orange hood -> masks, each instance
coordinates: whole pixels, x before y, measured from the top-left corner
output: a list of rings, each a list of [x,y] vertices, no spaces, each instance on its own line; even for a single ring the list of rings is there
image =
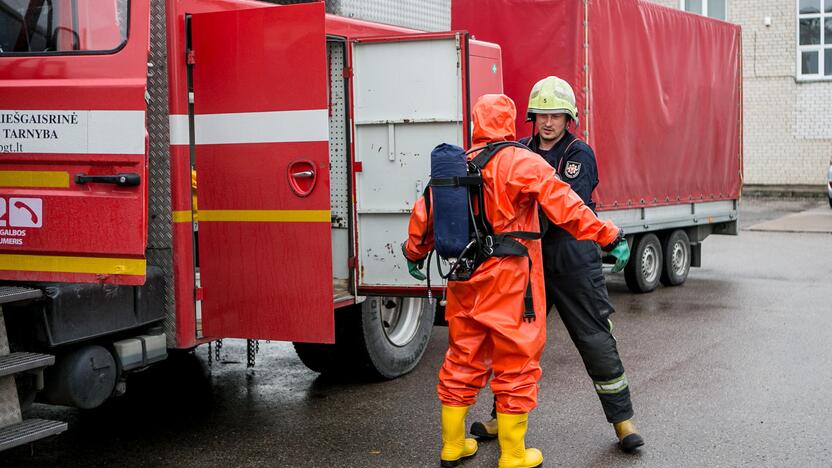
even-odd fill
[[[491,142],[502,141],[515,141],[516,134],[515,129],[516,107],[512,99],[503,94],[488,94],[480,97],[476,102],[473,109],[473,142],[475,146]]]

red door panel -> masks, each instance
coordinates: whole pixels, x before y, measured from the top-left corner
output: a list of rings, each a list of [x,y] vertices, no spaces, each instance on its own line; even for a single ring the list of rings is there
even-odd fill
[[[8,8],[30,8],[23,13],[39,14],[45,29],[33,32],[27,43],[24,29],[11,50],[6,42],[0,55],[0,280],[75,282],[100,282],[116,284],[143,284],[145,276],[145,251],[147,239],[147,156],[145,92],[146,88],[149,14],[147,2],[107,2],[91,10],[88,2],[57,0],[40,9],[44,2],[4,2]],[[18,27],[8,11],[0,28]],[[118,183],[118,174],[129,174],[133,183]]]
[[[323,3],[197,14],[192,17],[193,70],[200,271],[202,294],[202,328],[204,336],[315,342],[333,342],[334,336],[329,197],[327,93]]]

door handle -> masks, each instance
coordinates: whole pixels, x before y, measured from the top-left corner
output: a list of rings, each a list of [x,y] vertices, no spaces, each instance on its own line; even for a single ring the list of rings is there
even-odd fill
[[[78,173],[75,177],[75,184],[85,184],[90,182],[97,183],[107,183],[125,187],[140,186],[140,175],[136,173],[122,173],[114,175],[87,175],[83,173]]]
[[[287,170],[287,176],[289,188],[298,196],[302,198],[310,195],[315,187],[317,179],[317,166],[312,160],[295,160],[288,165]]]

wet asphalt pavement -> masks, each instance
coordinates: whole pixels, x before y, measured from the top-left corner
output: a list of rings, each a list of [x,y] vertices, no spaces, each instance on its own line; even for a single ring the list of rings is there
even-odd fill
[[[648,444],[636,455],[620,454],[579,357],[558,319],[551,317],[538,409],[531,415],[527,445],[541,448],[548,466],[829,466],[832,461],[832,407],[832,234],[741,231],[738,237],[712,236],[703,243],[703,267],[693,269],[683,287],[661,288],[648,295],[630,295],[621,275],[608,276],[619,348],[630,380],[637,423]],[[127,395],[91,412],[35,405],[27,416],[67,420],[71,429],[62,435],[0,454],[0,466],[253,466],[412,467],[437,466],[440,444],[436,376],[446,345],[447,329],[436,327],[421,365],[411,374],[391,382],[347,382],[330,380],[305,369],[287,343],[262,343],[257,366],[252,372],[245,369],[245,341],[226,340],[221,362],[208,367],[206,347],[130,379]],[[780,201],[745,199],[741,208],[742,227],[825,204],[826,200]],[[495,467],[498,456],[497,442],[481,443],[479,453],[466,467]],[[485,417],[491,408],[488,389],[467,420]]]

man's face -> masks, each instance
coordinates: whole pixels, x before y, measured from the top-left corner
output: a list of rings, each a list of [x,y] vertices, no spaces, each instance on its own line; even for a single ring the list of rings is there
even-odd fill
[[[563,135],[566,128],[568,116],[565,114],[535,114],[535,124],[541,139],[545,141],[555,141],[560,139]]]

